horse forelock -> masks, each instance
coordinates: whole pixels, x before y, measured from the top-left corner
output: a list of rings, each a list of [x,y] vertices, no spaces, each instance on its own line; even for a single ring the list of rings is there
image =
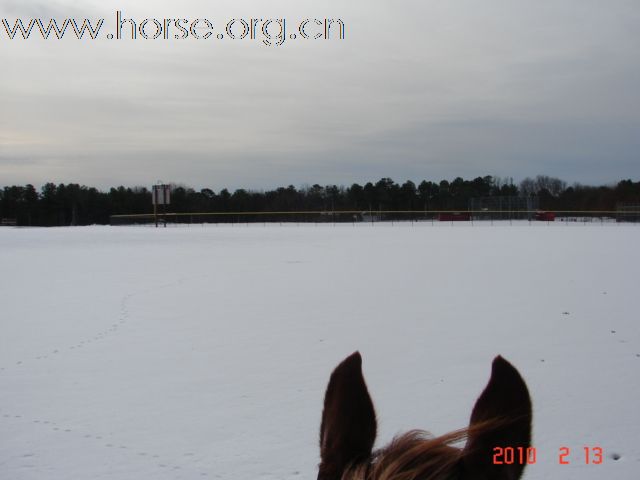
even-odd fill
[[[453,432],[441,437],[434,438],[424,431],[415,430],[403,434],[397,437],[387,446],[373,453],[368,461],[355,465],[345,471],[342,480],[436,480],[453,479],[453,474],[457,467],[461,450],[450,445],[466,438],[466,431]]]
[[[395,437],[390,444],[374,452],[368,460],[351,466],[345,470],[341,480],[455,480],[461,477],[462,466],[460,461],[464,452],[462,447],[470,435],[492,431],[505,424],[505,419],[494,419],[474,426],[454,431],[438,437],[434,437],[427,432],[420,430],[413,430]]]

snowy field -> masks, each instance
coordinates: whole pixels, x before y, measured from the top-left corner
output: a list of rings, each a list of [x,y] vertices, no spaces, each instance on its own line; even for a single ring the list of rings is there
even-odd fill
[[[324,391],[332,369],[348,354],[361,350],[367,382],[379,415],[378,447],[401,431],[420,427],[438,435],[466,425],[474,402],[488,380],[492,358],[501,353],[519,369],[529,386],[534,406],[534,440],[538,461],[526,469],[524,479],[636,479],[640,473],[640,225],[530,224],[512,225],[410,224],[274,226],[102,227],[51,229],[0,228],[0,480],[151,479],[314,479],[317,473],[319,424]],[[602,465],[586,464],[583,447],[604,449]],[[570,448],[569,465],[559,465],[560,447]]]

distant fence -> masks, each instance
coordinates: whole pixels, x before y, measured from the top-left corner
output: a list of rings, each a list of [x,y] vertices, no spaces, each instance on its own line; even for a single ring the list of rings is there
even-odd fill
[[[531,222],[603,222],[640,221],[640,211],[621,213],[617,211],[568,211],[510,210],[419,210],[388,210],[384,211],[310,211],[226,212],[168,213],[158,215],[159,224],[201,224],[205,223],[228,224],[269,223],[354,223],[399,222],[457,222],[461,221],[480,222],[527,220]],[[156,217],[151,213],[148,214],[122,215],[111,215],[110,220],[111,225],[142,225],[155,223]]]
[[[618,204],[617,209],[617,220],[621,222],[631,222],[635,223],[640,222],[640,204]]]

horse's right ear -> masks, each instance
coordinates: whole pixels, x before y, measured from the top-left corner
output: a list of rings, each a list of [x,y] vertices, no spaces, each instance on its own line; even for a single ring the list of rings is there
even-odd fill
[[[495,448],[510,448],[517,452],[520,447],[524,452],[530,445],[531,437],[532,405],[527,387],[518,371],[502,357],[498,355],[493,362],[490,380],[477,401],[472,412],[467,443],[463,451],[462,460],[466,474],[461,478],[480,478],[488,480],[516,480],[522,475],[526,462],[506,464],[503,457],[494,458]]]
[[[338,365],[331,375],[325,396],[320,433],[320,450],[321,462],[319,466],[318,480],[340,480],[345,469],[349,466],[370,456],[376,435],[376,421],[374,407],[366,386],[361,367],[362,361],[359,352],[355,352]]]

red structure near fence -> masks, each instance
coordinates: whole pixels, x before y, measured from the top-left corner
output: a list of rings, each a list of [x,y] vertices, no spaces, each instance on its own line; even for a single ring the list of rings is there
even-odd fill
[[[555,221],[555,213],[553,212],[538,211],[537,213],[536,211],[534,218],[539,221]]]
[[[441,213],[437,216],[439,221],[470,221],[471,217],[470,213],[466,212],[449,212],[445,213]]]

